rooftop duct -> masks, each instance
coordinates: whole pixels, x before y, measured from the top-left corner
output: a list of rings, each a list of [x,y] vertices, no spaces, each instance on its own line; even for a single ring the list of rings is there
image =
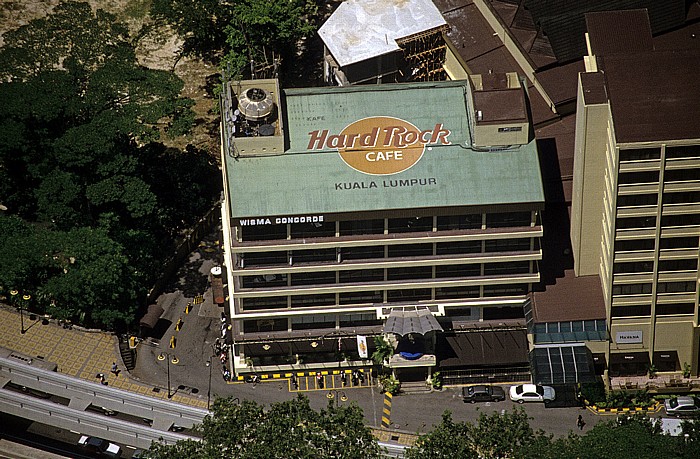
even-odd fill
[[[250,88],[243,92],[239,97],[238,104],[238,108],[248,121],[257,121],[266,118],[271,114],[274,108],[273,98],[269,92],[260,88]]]

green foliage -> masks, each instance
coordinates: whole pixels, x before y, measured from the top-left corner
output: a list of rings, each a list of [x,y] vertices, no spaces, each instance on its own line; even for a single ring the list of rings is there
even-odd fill
[[[400,391],[401,385],[400,381],[391,374],[387,375],[379,375],[378,377],[379,383],[383,392],[387,392],[393,395],[397,395]]]
[[[432,431],[425,435],[420,436],[415,446],[406,451],[406,459],[450,459],[454,458],[469,459],[475,459],[479,457],[471,441],[471,432],[472,424],[463,422],[456,422],[453,420],[450,412],[446,411],[442,417],[442,422],[435,427]]]
[[[429,381],[433,389],[440,390],[442,387],[442,379],[441,375],[439,371],[435,371],[432,375]]]
[[[32,307],[66,319],[86,318],[86,324],[110,326],[132,320],[134,309],[144,297],[144,288],[155,280],[166,256],[172,252],[175,236],[197,219],[219,196],[220,174],[206,152],[192,149],[183,154],[153,142],[163,133],[176,136],[187,131],[193,122],[192,100],[180,98],[183,82],[170,72],[147,69],[138,63],[127,29],[112,15],[101,10],[93,11],[87,3],[62,2],[47,16],[4,34],[5,46],[0,49],[0,168],[0,195],[8,213],[24,219],[12,221],[13,237],[1,240],[4,251],[0,265],[0,284],[34,292]],[[54,255],[66,254],[78,261],[69,267],[55,265]]]
[[[171,446],[155,443],[146,454],[147,458],[160,459],[177,457],[182,459],[219,458],[249,459],[260,458],[332,458],[369,459],[381,457],[379,447],[369,428],[365,427],[361,409],[355,405],[336,407],[331,400],[327,408],[318,412],[310,408],[308,399],[301,395],[296,399],[272,404],[267,410],[253,401],[245,400],[239,405],[229,398],[216,400],[212,408],[213,414],[206,417],[201,427],[203,439],[199,444],[189,441],[179,442]]]
[[[387,340],[384,336],[379,335],[374,337],[375,350],[372,354],[371,357],[373,361],[376,365],[384,366],[385,362],[394,354],[394,347]]]
[[[604,401],[597,401],[596,404],[599,408],[631,408],[638,407],[645,408],[651,406],[655,401],[646,390],[638,391],[614,390],[607,393]]]
[[[692,369],[690,365],[686,362],[684,362],[683,365],[683,370],[682,370],[684,379],[685,378],[690,378]]]

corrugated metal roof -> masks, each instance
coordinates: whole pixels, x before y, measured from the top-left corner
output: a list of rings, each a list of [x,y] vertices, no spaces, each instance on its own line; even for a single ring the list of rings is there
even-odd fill
[[[479,151],[471,149],[470,120],[470,92],[466,81],[346,87],[329,87],[286,91],[286,113],[290,147],[284,154],[255,157],[226,157],[227,174],[232,218],[317,214],[458,206],[511,204],[516,203],[543,203],[544,196],[535,140],[526,145],[497,151]],[[437,124],[450,131],[447,146],[439,142],[427,145],[420,159],[408,169],[385,176],[371,175],[359,171],[347,165],[337,150],[325,146],[321,150],[309,151],[310,132],[328,130],[325,138],[338,134],[346,127],[359,120],[372,117],[391,117],[407,121],[420,130],[435,130]]]
[[[588,32],[592,50],[592,54],[599,56],[620,53],[651,51],[653,48],[651,28],[648,15],[646,10],[627,10],[623,11],[595,12],[585,14],[586,26]]]
[[[331,54],[341,67],[399,50],[396,40],[443,26],[445,21],[431,0],[348,0],[343,2],[321,27],[318,32]]]
[[[417,334],[424,335],[431,331],[444,331],[429,309],[425,309],[396,307],[398,308],[393,308],[389,316],[383,329],[383,333],[393,333],[402,336],[410,334]]]

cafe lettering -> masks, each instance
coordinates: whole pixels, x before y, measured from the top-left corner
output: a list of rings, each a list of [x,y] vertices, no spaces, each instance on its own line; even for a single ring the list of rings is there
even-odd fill
[[[448,138],[452,132],[441,123],[437,123],[429,129],[420,129],[405,120],[391,117],[369,117],[354,122],[347,126],[338,134],[332,134],[328,129],[316,130],[309,133],[308,150],[318,150],[337,149],[341,158],[347,165],[360,172],[372,175],[389,175],[404,171],[416,164],[424,154],[426,145],[452,145]]]

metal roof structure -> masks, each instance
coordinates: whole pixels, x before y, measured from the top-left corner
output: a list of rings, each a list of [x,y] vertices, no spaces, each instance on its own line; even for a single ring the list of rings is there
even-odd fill
[[[446,25],[445,21],[431,0],[347,0],[340,4],[336,10],[321,27],[318,33],[335,60],[341,67],[400,50],[396,40]]]
[[[443,331],[443,329],[428,308],[424,308],[420,309],[417,307],[410,308],[398,307],[393,309],[386,321],[383,331],[383,333],[393,333],[400,336],[404,336],[410,334],[417,334],[424,335],[431,331]]]
[[[225,156],[226,176],[230,193],[231,218],[256,218],[269,216],[316,215],[365,211],[379,211],[458,206],[490,206],[506,204],[544,203],[544,195],[536,143],[490,150],[472,148],[471,126],[473,121],[471,94],[468,81],[455,81],[285,90],[286,148],[285,153],[233,157]],[[411,166],[399,171],[378,175],[355,169],[346,162],[354,151],[351,147],[344,156],[330,145],[340,141],[342,131],[358,123],[370,123],[378,117],[385,123],[389,120],[425,133],[426,145]],[[390,128],[385,125],[380,136],[376,132],[375,141],[382,144]],[[392,147],[383,151],[402,151]]]

